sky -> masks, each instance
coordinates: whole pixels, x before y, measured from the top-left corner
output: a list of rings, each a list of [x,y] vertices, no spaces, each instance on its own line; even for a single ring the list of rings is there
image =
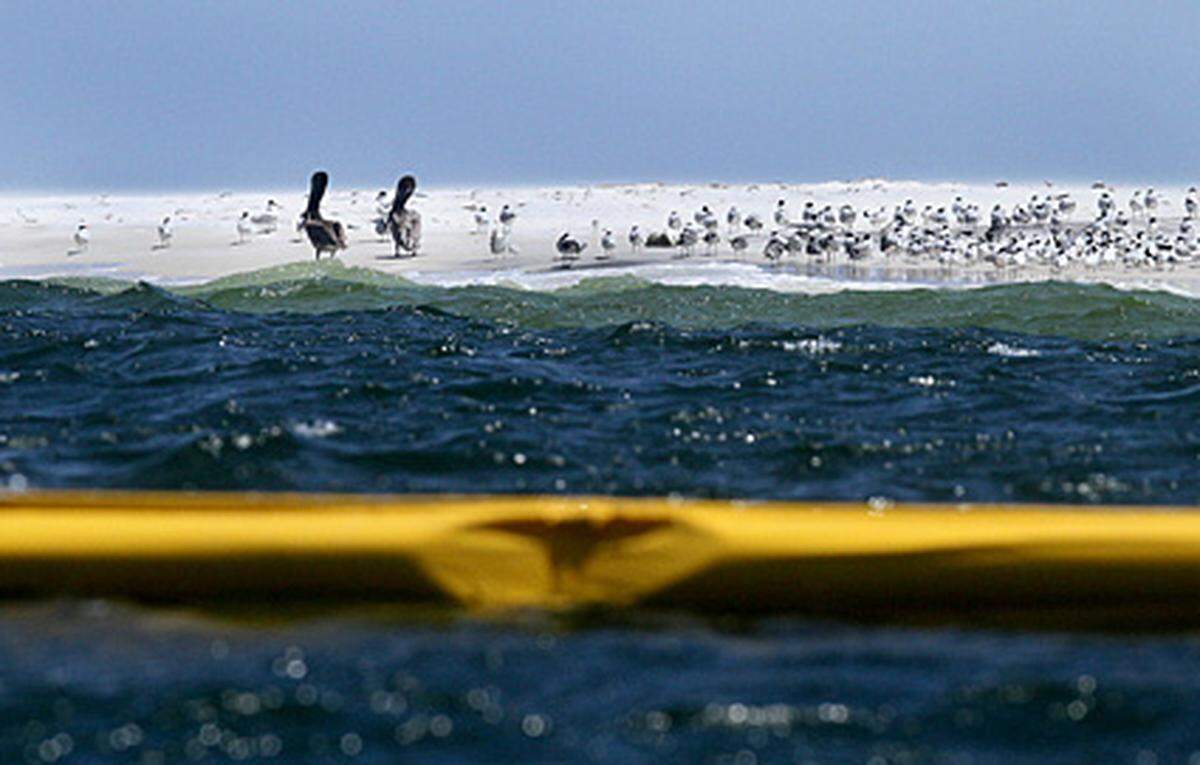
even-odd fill
[[[5,0],[5,40],[0,46],[0,190],[73,190],[241,189],[303,185],[313,168],[327,169],[336,185],[390,185],[400,172],[413,172],[427,185],[674,181],[816,181],[871,177],[941,180],[1088,180],[1200,182],[1200,1],[934,0],[844,2],[664,0],[356,0],[344,3],[121,0],[94,2]]]

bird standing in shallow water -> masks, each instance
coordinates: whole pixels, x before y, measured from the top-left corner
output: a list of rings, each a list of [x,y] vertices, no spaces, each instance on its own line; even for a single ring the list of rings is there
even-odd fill
[[[343,225],[339,222],[323,218],[320,212],[320,205],[328,185],[328,175],[323,171],[318,171],[312,175],[307,207],[301,219],[300,226],[314,248],[315,259],[319,260],[322,253],[334,255],[339,251],[348,248]]]
[[[394,257],[399,258],[402,251],[409,257],[414,257],[418,254],[421,238],[421,217],[417,211],[406,208],[406,203],[415,191],[416,183],[414,176],[406,175],[399,180],[391,209],[386,220],[387,228],[392,236],[394,244]]]

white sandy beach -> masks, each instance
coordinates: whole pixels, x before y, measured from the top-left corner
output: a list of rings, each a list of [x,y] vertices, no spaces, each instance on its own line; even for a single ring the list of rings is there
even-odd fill
[[[996,202],[1010,209],[1036,195],[1069,193],[1079,206],[1066,222],[1081,225],[1095,218],[1099,190],[1087,185],[1016,184],[1008,186],[870,180],[813,184],[653,184],[540,187],[420,189],[410,205],[423,216],[424,240],[419,257],[393,260],[391,242],[376,235],[373,225],[376,192],[391,186],[357,190],[339,187],[335,177],[322,212],[348,226],[350,247],[338,256],[344,262],[435,284],[500,283],[551,289],[597,273],[630,273],[667,283],[728,283],[785,290],[838,289],[867,282],[877,287],[943,283],[953,284],[1054,278],[1160,288],[1200,295],[1200,264],[1188,262],[1165,267],[1071,266],[1060,269],[1038,266],[1002,270],[983,264],[948,269],[916,258],[875,256],[862,261],[811,264],[800,255],[769,266],[761,252],[777,201],[783,198],[794,215],[810,200],[818,206],[850,204],[860,211],[900,205],[910,198],[918,208],[950,206],[957,196],[980,207],[984,217]],[[187,193],[152,195],[0,196],[0,278],[45,278],[55,276],[96,276],[171,284],[198,282],[229,274],[313,259],[312,249],[293,226],[305,203],[307,186],[301,181],[294,188],[232,193]],[[703,245],[688,259],[679,259],[674,248],[631,253],[626,234],[635,223],[646,233],[665,230],[667,215],[675,209],[687,220],[705,204],[723,221],[730,205],[763,218],[765,229],[739,258],[724,241],[715,255],[704,255]],[[478,232],[474,213],[483,205],[492,219],[505,203],[518,213],[511,237],[520,254],[497,257],[489,253],[487,232]],[[260,214],[269,198],[281,205],[277,231],[255,234],[239,245],[236,221],[243,211]],[[556,266],[554,240],[565,230],[589,245],[582,259],[567,271]],[[1176,226],[1183,213],[1184,187],[1157,188],[1162,207],[1157,214],[1163,226]],[[612,260],[602,264],[593,258],[600,250],[597,235],[610,227],[619,245]],[[92,240],[86,250],[73,254],[72,233],[81,221],[90,226]],[[157,248],[156,224],[171,215],[174,235],[169,248]],[[1109,186],[1109,193],[1122,204],[1135,189]],[[871,230],[861,214],[854,229]]]

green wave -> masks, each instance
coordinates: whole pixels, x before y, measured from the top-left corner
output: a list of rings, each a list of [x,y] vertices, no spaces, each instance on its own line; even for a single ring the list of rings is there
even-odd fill
[[[463,317],[537,329],[604,326],[647,321],[682,328],[719,328],[758,324],[804,326],[818,329],[857,325],[945,328],[978,328],[1092,340],[1131,340],[1200,335],[1200,300],[1161,291],[1119,289],[1104,285],[1051,282],[1025,283],[965,289],[850,290],[829,294],[810,295],[734,286],[674,286],[655,283],[633,276],[594,277],[554,291],[534,291],[511,286],[439,287],[419,284],[405,278],[332,260],[321,263],[301,262],[227,276],[202,284],[146,292],[147,286],[107,279],[55,279],[58,301],[85,296],[109,296],[105,305],[149,308],[157,295],[173,308],[194,300],[216,309],[246,312],[320,313],[424,306]],[[45,283],[6,282],[0,305],[15,307],[38,304],[31,290],[45,290]]]

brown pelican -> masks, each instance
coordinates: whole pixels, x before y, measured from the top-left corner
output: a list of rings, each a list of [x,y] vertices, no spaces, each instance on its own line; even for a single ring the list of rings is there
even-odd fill
[[[416,181],[412,175],[405,175],[399,180],[391,210],[387,218],[387,227],[392,236],[394,244],[394,256],[400,258],[402,249],[409,257],[416,257],[420,246],[421,232],[421,219],[418,212],[404,207],[407,201],[415,191]]]
[[[313,246],[316,259],[319,260],[322,253],[328,253],[332,256],[339,250],[346,249],[347,245],[344,228],[340,222],[324,219],[320,213],[320,205],[328,184],[328,174],[323,171],[317,171],[311,178],[309,198],[307,207],[301,219],[300,226]]]

